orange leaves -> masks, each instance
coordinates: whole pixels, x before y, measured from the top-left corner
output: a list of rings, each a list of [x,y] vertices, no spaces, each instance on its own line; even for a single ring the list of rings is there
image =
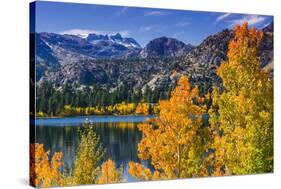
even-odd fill
[[[129,165],[129,171],[128,169],[129,174],[133,176],[138,179],[146,181],[148,180],[152,180],[153,176],[150,170],[151,169],[146,168],[140,164],[138,163],[130,162]]]
[[[234,29],[234,38],[229,44],[229,56],[231,56],[235,49],[237,53],[240,50],[242,46],[246,45],[250,47],[257,47],[261,41],[263,37],[263,32],[258,30],[254,28],[250,29],[248,29],[248,23],[243,23],[245,24],[235,26]],[[244,50],[246,49],[241,49]]]
[[[223,93],[219,95],[217,90],[213,90],[213,105],[209,112],[211,127],[213,134],[213,146],[216,150],[216,156],[213,174],[217,175],[222,174],[251,174],[272,171],[273,158],[273,83],[271,78],[261,68],[258,55],[259,45],[263,36],[263,32],[255,29],[249,29],[246,23],[241,26],[236,26],[234,30],[234,39],[229,43],[228,62],[221,64],[217,71],[218,75],[223,79]]]
[[[234,39],[229,42],[228,58],[228,62],[223,62],[217,71],[218,75],[222,78],[224,86],[226,90],[230,90],[237,93],[239,87],[239,90],[247,90],[250,86],[253,91],[257,87],[255,81],[259,75],[261,77],[261,73],[260,62],[258,56],[259,45],[261,41],[264,33],[253,28],[248,30],[247,22],[241,26],[236,26],[234,30],[234,35],[235,33]]]
[[[163,179],[184,178],[193,176],[198,171],[197,167],[203,151],[203,147],[201,138],[198,134],[202,123],[201,118],[204,108],[195,104],[198,99],[199,92],[197,87],[192,88],[187,77],[183,76],[179,79],[178,85],[174,90],[169,100],[160,101],[160,113],[158,118],[148,119],[144,124],[139,124],[138,128],[142,131],[144,137],[141,141],[138,146],[139,157],[144,160],[151,159],[153,165],[155,170],[155,175],[153,175],[145,168],[138,164],[131,163],[130,173],[134,176],[142,180],[149,180],[159,178]]]
[[[140,102],[137,106],[135,112],[137,114],[148,115],[149,113],[149,104],[148,103]]]
[[[174,103],[189,101],[190,101],[192,97],[197,90],[195,90],[195,88],[191,91],[189,91],[187,91],[191,89],[191,87],[188,78],[184,76],[183,76],[179,79],[178,84],[178,86],[172,92],[170,101]],[[193,94],[191,95],[190,96],[190,92]]]
[[[30,148],[31,154],[30,159],[31,157],[30,163],[31,161],[31,181],[33,185],[43,187],[47,187],[59,185],[62,185],[63,181],[63,179],[59,169],[62,165],[62,160],[63,154],[60,152],[55,152],[50,162],[49,159],[49,152],[45,152],[43,144],[34,143],[36,144],[31,144]]]
[[[100,184],[105,184],[116,183],[121,182],[122,178],[122,169],[120,170],[116,169],[116,166],[114,161],[110,159],[107,160],[107,161],[102,164],[101,169],[101,175],[98,179],[97,183]]]
[[[71,169],[69,173],[62,174],[62,170],[61,169],[63,164],[62,162],[63,154],[60,152],[55,152],[49,160],[49,152],[45,151],[43,144],[31,144],[30,149],[30,180],[31,184],[37,187],[49,187],[67,185],[90,184],[96,183],[98,177],[100,173],[100,168],[99,164],[105,152],[100,143],[99,138],[93,130],[93,124],[84,124],[80,130],[80,136],[81,140],[77,151],[73,169]],[[115,169],[115,164],[111,159],[103,164],[102,171],[102,175],[109,173],[109,181],[106,183],[112,183],[116,181],[121,181],[121,171]]]
[[[230,63],[234,63],[235,59],[239,58],[240,60],[242,54],[246,55],[245,60],[251,56],[253,55],[257,56],[258,50],[259,45],[263,37],[263,32],[258,30],[254,28],[250,29],[248,29],[248,25],[249,24],[245,23],[244,24],[240,26],[240,25],[235,26],[234,31],[234,38],[231,42],[230,40],[229,46],[228,57],[230,61]]]

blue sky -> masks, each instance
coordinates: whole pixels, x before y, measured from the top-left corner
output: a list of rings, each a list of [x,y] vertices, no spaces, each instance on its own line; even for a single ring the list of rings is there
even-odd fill
[[[162,9],[140,8],[131,7],[111,6],[67,3],[45,2],[37,2],[36,9],[36,32],[48,32],[72,34],[85,34],[90,33],[113,34],[118,32],[127,37],[132,37],[138,41],[141,46],[145,46],[152,39],[163,36],[176,38],[186,43],[190,43],[194,45],[198,45],[208,36],[227,28],[231,28],[235,25],[247,21],[251,27],[263,28],[273,20],[273,16],[240,14],[209,12],[187,11]]]

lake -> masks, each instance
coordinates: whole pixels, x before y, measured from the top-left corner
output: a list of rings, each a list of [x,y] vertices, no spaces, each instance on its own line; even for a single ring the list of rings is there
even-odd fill
[[[63,152],[64,169],[69,170],[73,165],[75,158],[75,153],[78,147],[80,140],[78,130],[86,120],[93,123],[95,131],[100,138],[100,141],[106,150],[105,160],[109,158],[113,159],[116,163],[118,167],[123,166],[123,178],[127,181],[132,182],[136,180],[128,174],[128,163],[131,161],[138,162],[148,168],[152,169],[150,162],[140,160],[137,155],[137,146],[142,137],[142,133],[137,129],[137,124],[144,121],[146,119],[154,116],[82,116],[78,117],[52,118],[36,118],[36,143],[44,143],[45,150],[50,150],[50,156],[55,152]]]

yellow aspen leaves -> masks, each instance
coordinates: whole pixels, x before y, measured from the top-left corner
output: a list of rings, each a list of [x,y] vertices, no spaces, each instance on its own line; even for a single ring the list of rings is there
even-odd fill
[[[240,26],[236,26],[234,30],[234,38],[229,44],[228,61],[221,64],[217,71],[223,82],[223,90],[222,94],[218,94],[218,90],[214,90],[213,97],[213,105],[209,112],[211,127],[213,135],[213,144],[212,146],[215,150],[215,163],[213,167],[214,175],[245,174],[261,173],[273,171],[273,82],[268,73],[261,68],[259,58],[259,45],[263,36],[263,32],[255,29],[248,29],[247,23]]]
[[[76,159],[74,163],[74,167],[71,174],[68,179],[70,185],[87,184],[91,184],[96,183],[96,181],[100,172],[100,169],[99,164],[105,152],[100,142],[99,138],[96,134],[93,129],[93,125],[91,123],[87,124],[84,124],[81,129],[80,132],[81,139],[80,144],[77,151]]]
[[[149,104],[144,102],[140,102],[137,106],[135,112],[137,114],[148,115],[149,113]]]
[[[55,152],[52,157],[50,161],[49,158],[49,152],[44,151],[44,147],[43,144],[42,144],[34,143],[36,144],[31,144],[30,149],[31,154],[30,155],[31,168],[30,175],[32,185],[36,186],[37,187],[42,187],[61,186],[63,183],[63,178],[61,173],[59,169],[62,165],[62,158],[63,154],[60,152]]]
[[[138,155],[140,159],[145,160],[150,159],[155,170],[154,175],[146,168],[136,163],[131,162],[129,166],[129,173],[133,176],[141,180],[150,180],[154,178],[164,179],[185,178],[195,176],[199,169],[202,154],[204,150],[202,136],[198,134],[203,130],[201,117],[205,109],[195,104],[199,94],[197,87],[192,88],[187,77],[183,76],[179,79],[178,85],[174,90],[169,100],[160,101],[160,110],[159,117],[147,120],[145,123],[138,125],[139,130],[143,132],[143,137],[138,146]]]
[[[122,169],[118,170],[114,161],[110,159],[107,160],[107,161],[102,164],[101,169],[101,175],[98,179],[97,183],[100,184],[106,184],[117,183],[122,181]]]

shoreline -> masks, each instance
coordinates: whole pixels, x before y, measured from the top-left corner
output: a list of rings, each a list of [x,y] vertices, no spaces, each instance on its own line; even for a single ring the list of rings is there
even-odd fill
[[[105,114],[103,115],[79,115],[63,116],[51,116],[39,117],[35,116],[35,119],[50,119],[63,118],[67,118],[82,117],[89,117],[94,116],[98,117],[107,116],[119,117],[124,116],[157,116],[157,114],[151,114],[147,115],[139,114],[128,114],[124,115],[120,114]]]

